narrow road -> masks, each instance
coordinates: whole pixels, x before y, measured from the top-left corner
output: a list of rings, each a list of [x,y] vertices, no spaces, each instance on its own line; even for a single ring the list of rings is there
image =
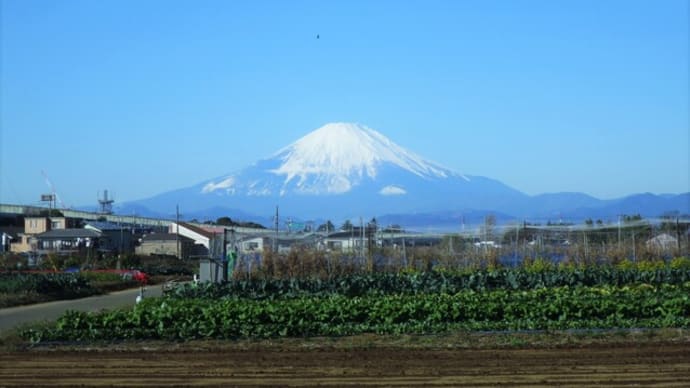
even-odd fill
[[[0,335],[20,325],[32,322],[41,321],[50,321],[55,320],[68,310],[89,311],[96,311],[134,305],[136,298],[140,291],[138,288],[109,293],[109,294],[89,297],[80,299],[57,301],[52,302],[0,309]],[[161,285],[154,285],[146,287],[144,297],[154,297],[161,296],[162,292]]]

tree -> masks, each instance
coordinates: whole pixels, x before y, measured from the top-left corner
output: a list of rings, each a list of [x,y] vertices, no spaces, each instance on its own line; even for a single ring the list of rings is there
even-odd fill
[[[329,219],[326,223],[320,225],[317,229],[318,232],[324,232],[328,233],[336,230],[333,224]]]
[[[374,232],[375,234],[378,229],[378,226],[376,218],[375,217],[371,219],[367,225],[368,229],[369,229]]]
[[[640,214],[635,214],[637,215],[624,215],[623,219],[624,223],[629,223],[642,220],[642,218]]]
[[[216,223],[219,225],[228,226],[234,226],[235,224],[230,217],[225,216],[217,219]]]
[[[350,220],[346,220],[341,227],[340,230],[345,231],[352,231],[354,227]]]
[[[236,223],[237,226],[249,228],[262,229],[267,229],[262,225],[254,222],[248,221],[244,222],[242,222]]]

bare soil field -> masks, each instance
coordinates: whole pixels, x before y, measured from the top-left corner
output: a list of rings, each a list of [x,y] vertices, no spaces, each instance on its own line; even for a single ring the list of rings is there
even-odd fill
[[[353,342],[349,346],[309,343],[305,346],[293,343],[243,346],[218,343],[203,346],[184,344],[103,345],[99,347],[51,347],[3,350],[0,354],[0,386],[245,386],[453,386],[633,386],[690,387],[690,344],[686,341],[643,341],[643,343],[585,343],[565,345],[492,348],[442,347],[379,345],[368,347]]]

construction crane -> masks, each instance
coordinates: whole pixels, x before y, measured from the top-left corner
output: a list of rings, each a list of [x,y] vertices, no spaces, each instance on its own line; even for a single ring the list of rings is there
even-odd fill
[[[66,207],[65,205],[58,195],[53,184],[44,170],[41,170],[42,176],[43,176],[46,183],[49,187],[50,188],[52,197],[55,202],[59,203],[60,207],[61,208],[65,209]]]

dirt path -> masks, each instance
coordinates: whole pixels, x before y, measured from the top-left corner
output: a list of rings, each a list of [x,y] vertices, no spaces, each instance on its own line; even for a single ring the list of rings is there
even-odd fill
[[[139,293],[139,288],[110,293],[106,295],[102,295],[72,300],[66,300],[0,309],[0,335],[7,331],[12,329],[19,325],[36,321],[55,320],[67,310],[92,311],[97,311],[103,309],[111,309],[121,307],[134,305],[136,297]],[[145,296],[161,296],[161,285],[154,285],[146,287]]]
[[[111,385],[142,386],[182,385],[265,386],[355,385],[362,386],[540,386],[622,386],[633,385],[675,387],[690,387],[690,348],[685,344],[656,344],[609,346],[592,345],[578,348],[475,350],[426,350],[390,347],[366,349],[341,349],[325,348],[306,350],[273,347],[266,349],[218,349],[133,351],[120,347],[109,350],[35,350],[0,353],[0,386]]]

